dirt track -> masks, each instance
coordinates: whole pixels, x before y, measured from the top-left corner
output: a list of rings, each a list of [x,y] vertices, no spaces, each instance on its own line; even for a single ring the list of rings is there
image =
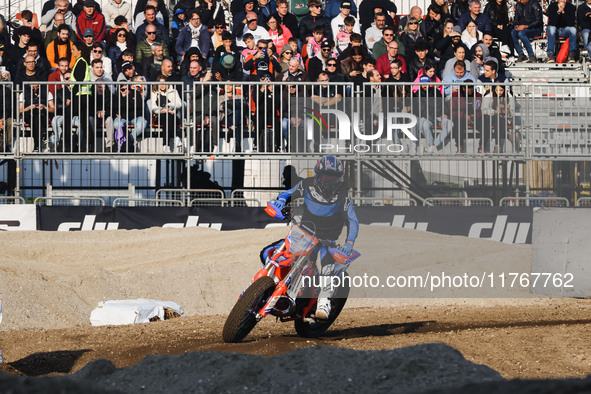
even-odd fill
[[[223,344],[220,335],[224,316],[185,317],[163,322],[121,327],[80,327],[42,331],[9,331],[2,334],[0,342],[7,364],[0,366],[1,371],[35,376],[43,374],[67,374],[79,370],[92,360],[99,358],[109,359],[118,367],[127,367],[138,363],[148,354],[178,354],[186,352],[203,351],[237,352],[270,356],[297,349],[318,346],[344,347],[357,350],[392,349],[423,343],[443,342],[460,351],[468,361],[491,367],[507,379],[583,377],[591,374],[591,300],[560,300],[556,299],[529,306],[507,306],[487,307],[450,305],[446,306],[346,309],[328,335],[322,339],[310,340],[297,337],[290,323],[280,324],[271,319],[263,320],[246,342],[239,344]]]

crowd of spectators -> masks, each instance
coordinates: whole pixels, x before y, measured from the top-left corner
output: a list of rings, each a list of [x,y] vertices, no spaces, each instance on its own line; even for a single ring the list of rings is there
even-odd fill
[[[90,119],[103,116],[114,131],[108,138],[113,144],[118,130],[127,123],[134,125],[134,137],[138,138],[155,117],[174,125],[182,102],[164,83],[175,81],[190,85],[195,81],[215,82],[244,81],[351,82],[360,87],[365,82],[494,82],[503,84],[506,80],[501,49],[525,62],[537,62],[530,40],[543,34],[543,11],[537,0],[518,0],[514,18],[510,19],[507,0],[490,0],[482,11],[480,0],[457,0],[450,5],[446,0],[435,0],[424,10],[417,6],[401,17],[394,2],[387,0],[328,0],[325,6],[318,0],[232,0],[228,8],[219,0],[179,0],[170,15],[164,0],[139,0],[134,10],[128,0],[109,0],[102,9],[95,0],[49,0],[43,5],[41,16],[24,9],[20,14],[20,27],[11,30],[3,16],[0,21],[0,78],[18,85],[39,81],[118,81],[129,82],[154,81],[163,82],[162,88],[137,93],[131,86],[108,85],[99,92],[85,85],[57,86],[25,92],[20,97],[19,109],[38,131],[34,146],[40,149],[46,115],[51,112],[54,132],[59,140],[63,130],[75,126],[80,129],[79,144],[92,148],[84,139],[91,131]],[[578,48],[577,27],[582,32],[583,50],[587,49],[591,27],[591,0],[587,0],[576,8],[565,0],[557,0],[547,8],[548,61],[555,61],[558,53],[558,37],[569,37],[568,62],[575,62]],[[112,108],[93,108],[90,98],[97,94],[114,96],[119,107],[142,110],[125,119]],[[450,97],[458,94],[459,88],[449,84],[443,89],[434,89],[432,94]],[[433,141],[427,124],[442,120],[439,115],[419,127],[434,147],[442,141]],[[78,98],[70,109],[56,103],[58,95]],[[275,93],[264,88],[251,94],[263,100]],[[445,138],[454,126],[446,121],[438,138]],[[278,113],[278,124],[284,129],[290,115]],[[417,85],[410,91],[402,88],[401,94],[421,94]],[[147,112],[144,105],[149,98],[151,103]],[[270,141],[271,145],[281,145],[281,141]]]

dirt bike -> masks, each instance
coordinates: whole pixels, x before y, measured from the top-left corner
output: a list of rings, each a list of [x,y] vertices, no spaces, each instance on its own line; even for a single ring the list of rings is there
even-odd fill
[[[266,213],[275,218],[290,221],[292,226],[287,236],[266,259],[264,267],[257,272],[250,284],[243,292],[227,318],[223,330],[223,341],[230,343],[241,342],[251,331],[260,320],[269,314],[278,317],[281,322],[293,321],[297,335],[304,337],[320,337],[333,324],[345,305],[350,289],[347,278],[346,267],[361,254],[353,249],[349,256],[344,255],[335,242],[318,239],[314,234],[313,225],[299,222],[288,208],[279,209],[271,203],[267,203]],[[331,309],[328,319],[322,320],[315,317],[318,290],[317,286],[306,286],[305,282],[311,283],[311,279],[319,274],[316,265],[317,255],[323,247],[335,260],[333,273],[340,272],[340,279],[335,285],[330,299]]]

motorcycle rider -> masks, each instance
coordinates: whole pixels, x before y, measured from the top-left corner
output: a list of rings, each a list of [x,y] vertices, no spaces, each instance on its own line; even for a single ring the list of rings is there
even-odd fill
[[[304,210],[301,222],[312,222],[315,226],[315,234],[318,239],[334,241],[338,239],[343,229],[343,225],[347,225],[347,234],[346,243],[340,247],[340,251],[347,256],[351,254],[358,232],[359,224],[352,201],[348,194],[344,181],[344,166],[339,159],[329,154],[319,159],[314,169],[315,176],[301,180],[289,190],[280,193],[273,203],[279,209],[283,208],[289,198],[295,199],[304,197]],[[329,298],[331,295],[330,288],[324,286],[320,291],[317,303],[316,318],[325,320],[329,317],[331,306]],[[325,247],[319,251],[323,275],[333,275],[335,260]],[[276,246],[278,242],[266,247],[261,253],[262,261]]]

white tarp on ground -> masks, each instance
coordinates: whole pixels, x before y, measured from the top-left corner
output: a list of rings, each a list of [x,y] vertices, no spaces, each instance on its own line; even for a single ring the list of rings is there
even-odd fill
[[[165,320],[165,309],[169,309],[181,315],[184,315],[181,306],[171,301],[161,301],[149,299],[138,299],[134,300],[118,300],[100,301],[98,307],[91,312],[90,321],[93,326],[112,325],[120,325],[149,322],[152,318],[156,317],[161,320]]]

